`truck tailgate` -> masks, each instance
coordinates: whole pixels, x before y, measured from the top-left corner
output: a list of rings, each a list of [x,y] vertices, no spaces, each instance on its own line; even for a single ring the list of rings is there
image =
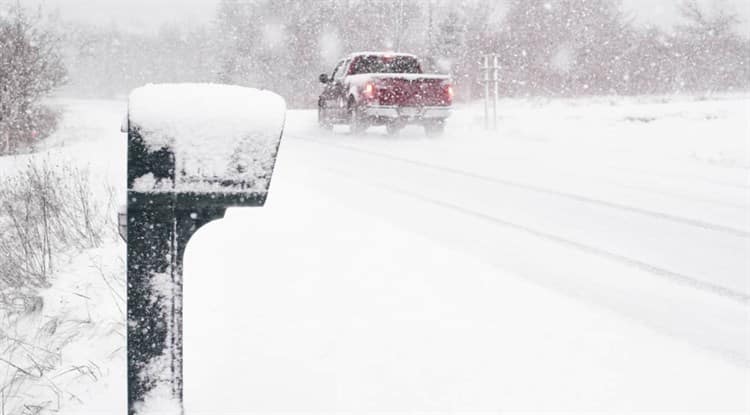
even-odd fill
[[[448,90],[449,82],[447,77],[427,77],[375,77],[377,88],[377,94],[380,105],[411,106],[419,107],[426,106],[446,106],[451,105],[451,98]]]

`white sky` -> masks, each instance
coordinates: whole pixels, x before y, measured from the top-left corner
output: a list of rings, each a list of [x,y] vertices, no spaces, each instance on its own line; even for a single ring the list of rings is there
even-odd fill
[[[138,31],[152,31],[165,23],[189,24],[198,22],[203,23],[209,22],[213,16],[219,0],[0,0],[0,3],[18,1],[31,7],[41,3],[46,11],[59,10],[64,19],[82,21],[107,26],[115,24],[122,29]],[[675,9],[681,0],[623,0],[623,6],[638,22],[651,23],[668,27],[677,21]],[[717,0],[738,9],[743,18],[745,28],[750,27],[750,0]],[[699,0],[704,3],[709,3],[713,0]]]
[[[121,29],[137,31],[153,31],[166,23],[190,24],[195,23],[207,23],[213,18],[219,0],[20,0],[22,4],[34,7],[41,3],[45,13],[58,10],[64,20],[80,21],[105,26],[117,25]],[[4,0],[8,2],[13,0]]]

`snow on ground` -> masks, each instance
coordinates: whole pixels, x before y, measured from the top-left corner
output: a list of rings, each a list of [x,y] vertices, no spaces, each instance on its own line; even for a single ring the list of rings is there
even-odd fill
[[[54,413],[63,415],[124,413],[126,405],[126,354],[124,244],[110,239],[103,247],[82,252],[74,258],[58,257],[56,274],[52,287],[40,293],[44,305],[40,312],[27,315],[12,327],[0,327],[0,334],[6,334],[22,342],[23,347],[8,352],[3,358],[23,367],[36,367],[40,364],[46,368],[40,378],[34,374],[25,380],[14,396],[3,395],[3,413],[36,413],[35,404],[44,407],[40,414]],[[125,103],[104,101],[65,101],[51,103],[65,111],[59,130],[42,145],[37,153],[10,157],[0,157],[0,176],[13,174],[30,163],[46,163],[51,167],[62,165],[90,171],[92,196],[104,200],[109,197],[108,186],[112,186],[121,193],[124,189],[126,143],[119,132],[119,124],[126,107]],[[0,365],[0,380],[8,381],[16,369]]]
[[[263,211],[231,211],[225,221],[206,227],[190,246],[186,266],[186,405],[195,413],[210,413],[216,400],[228,411],[389,411],[606,410],[745,411],[750,408],[748,282],[749,272],[748,101],[742,97],[721,100],[664,102],[659,100],[503,101],[501,127],[496,135],[482,131],[480,107],[459,111],[442,140],[427,139],[415,128],[394,139],[377,130],[358,137],[316,131],[314,112],[290,112],[270,199]],[[199,342],[228,331],[233,335],[218,342]],[[218,355],[232,358],[197,358]]]
[[[645,102],[507,101],[501,106],[502,122],[498,134],[487,134],[480,129],[481,110],[459,112],[448,128],[448,136],[438,141],[428,140],[415,129],[394,141],[375,132],[353,141],[342,135],[313,135],[288,128],[286,138],[305,150],[297,152],[284,148],[288,157],[298,157],[294,163],[310,165],[304,175],[309,183],[336,183],[340,202],[381,217],[541,284],[628,315],[669,334],[683,337],[698,345],[748,363],[750,351],[747,305],[750,288],[750,239],[750,189],[748,185],[748,101],[742,98],[712,101]],[[723,154],[735,161],[722,165],[693,157],[699,149],[704,154]],[[656,121],[632,125],[628,117],[649,112]],[[666,114],[687,114],[681,122],[674,122]],[[314,114],[305,115],[312,124]]]
[[[278,192],[263,211],[235,211],[223,222],[208,226],[188,250],[186,290],[186,412],[211,415],[220,403],[221,413],[277,412],[354,413],[464,413],[530,410],[539,411],[721,411],[740,410],[747,406],[746,368],[647,329],[634,321],[540,287],[433,240],[397,228],[374,216],[355,212],[311,189],[289,183],[294,192]],[[287,169],[280,169],[277,183],[287,184]]]
[[[749,412],[750,408],[750,143],[750,100],[742,96],[697,100],[686,97],[669,99],[503,100],[499,132],[487,133],[481,127],[481,106],[462,108],[450,122],[445,138],[429,139],[414,127],[393,138],[376,129],[362,136],[318,131],[313,111],[290,111],[269,199],[265,209],[230,209],[225,220],[203,227],[188,248],[185,273],[186,406],[188,413],[342,412],[485,412],[538,410]],[[62,129],[49,143],[50,157],[85,161],[122,190],[126,142],[118,130],[125,103],[66,101],[67,117]],[[125,383],[120,359],[106,375],[78,387],[101,404],[69,406],[69,414],[122,413]],[[0,158],[0,171],[15,162]]]

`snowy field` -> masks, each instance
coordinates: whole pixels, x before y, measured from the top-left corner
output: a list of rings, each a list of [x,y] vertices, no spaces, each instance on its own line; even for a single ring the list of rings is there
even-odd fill
[[[232,209],[225,219],[202,228],[187,249],[185,276],[185,395],[187,414],[294,413],[492,413],[520,411],[664,411],[716,413],[750,410],[750,102],[744,95],[715,98],[601,98],[585,100],[503,100],[498,132],[482,129],[482,107],[462,107],[450,121],[444,138],[426,138],[420,129],[407,129],[395,138],[376,128],[361,136],[350,136],[343,127],[331,133],[318,130],[314,111],[290,111],[268,202],[264,209]],[[126,136],[118,132],[126,103],[99,101],[59,101],[66,111],[63,125],[38,157],[84,165],[124,193]],[[125,406],[124,343],[121,331],[100,328],[68,346],[67,363],[94,358],[101,368],[100,376],[71,385],[80,401],[70,400],[63,414],[122,414]],[[119,315],[103,283],[84,258],[69,265],[46,296],[68,312],[93,313],[115,326]],[[115,269],[122,266],[125,245],[116,243],[89,254]],[[27,163],[27,156],[0,159],[0,175]],[[93,301],[73,296],[70,287],[89,286]]]

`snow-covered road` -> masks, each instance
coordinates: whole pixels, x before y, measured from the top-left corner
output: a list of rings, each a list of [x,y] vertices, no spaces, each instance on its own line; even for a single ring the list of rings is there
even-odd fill
[[[330,134],[317,129],[314,111],[290,111],[268,203],[264,209],[231,209],[225,219],[202,228],[188,246],[185,273],[185,395],[188,414],[287,412],[442,412],[451,413],[543,410],[748,412],[750,403],[750,102],[742,96],[708,100],[674,99],[503,100],[500,131],[489,133],[481,128],[480,108],[462,107],[450,122],[445,138],[429,139],[418,129],[407,129],[397,138],[375,128],[363,136],[351,136],[342,129]],[[125,103],[64,100],[67,115],[61,129],[48,143],[49,158],[87,163],[123,191],[126,138],[117,132]],[[105,410],[125,383],[120,378],[108,380],[108,393],[92,393],[98,406],[81,407],[92,412]]]
[[[337,196],[343,203],[440,242],[492,265],[624,313],[671,334],[687,337],[696,344],[748,362],[750,351],[747,328],[750,291],[750,192],[746,168],[703,166],[701,162],[654,156],[647,146],[642,154],[623,154],[622,149],[572,140],[563,143],[537,142],[528,143],[502,133],[495,136],[455,128],[443,143],[421,138],[418,130],[396,140],[374,132],[365,137],[310,132],[309,127],[294,127],[313,124],[310,114],[295,113],[287,133],[287,155],[305,169],[305,181],[321,186],[325,194]],[[687,125],[670,133],[683,137],[690,134]],[[627,137],[616,137],[607,145],[626,144]],[[581,129],[603,127],[572,124],[566,127]],[[640,160],[652,156],[655,166]],[[616,119],[609,128],[620,128]],[[294,119],[308,117],[304,123]]]
[[[186,357],[231,352],[238,359],[195,361],[187,365],[188,408],[209,410],[212,399],[226,402],[226,409],[289,410],[424,410],[467,411],[507,409],[742,410],[750,408],[748,365],[750,361],[750,200],[747,99],[677,102],[608,100],[535,102],[505,101],[501,131],[489,134],[481,130],[476,108],[458,112],[443,139],[428,139],[416,128],[393,138],[376,129],[362,136],[318,131],[314,112],[290,111],[272,194],[264,211],[231,211],[225,221],[206,227],[188,249],[186,281],[211,276],[187,289]],[[247,373],[235,387],[215,387],[232,369]],[[228,331],[234,336],[219,344],[200,344],[198,339]],[[199,395],[197,390],[211,390],[219,395]]]

